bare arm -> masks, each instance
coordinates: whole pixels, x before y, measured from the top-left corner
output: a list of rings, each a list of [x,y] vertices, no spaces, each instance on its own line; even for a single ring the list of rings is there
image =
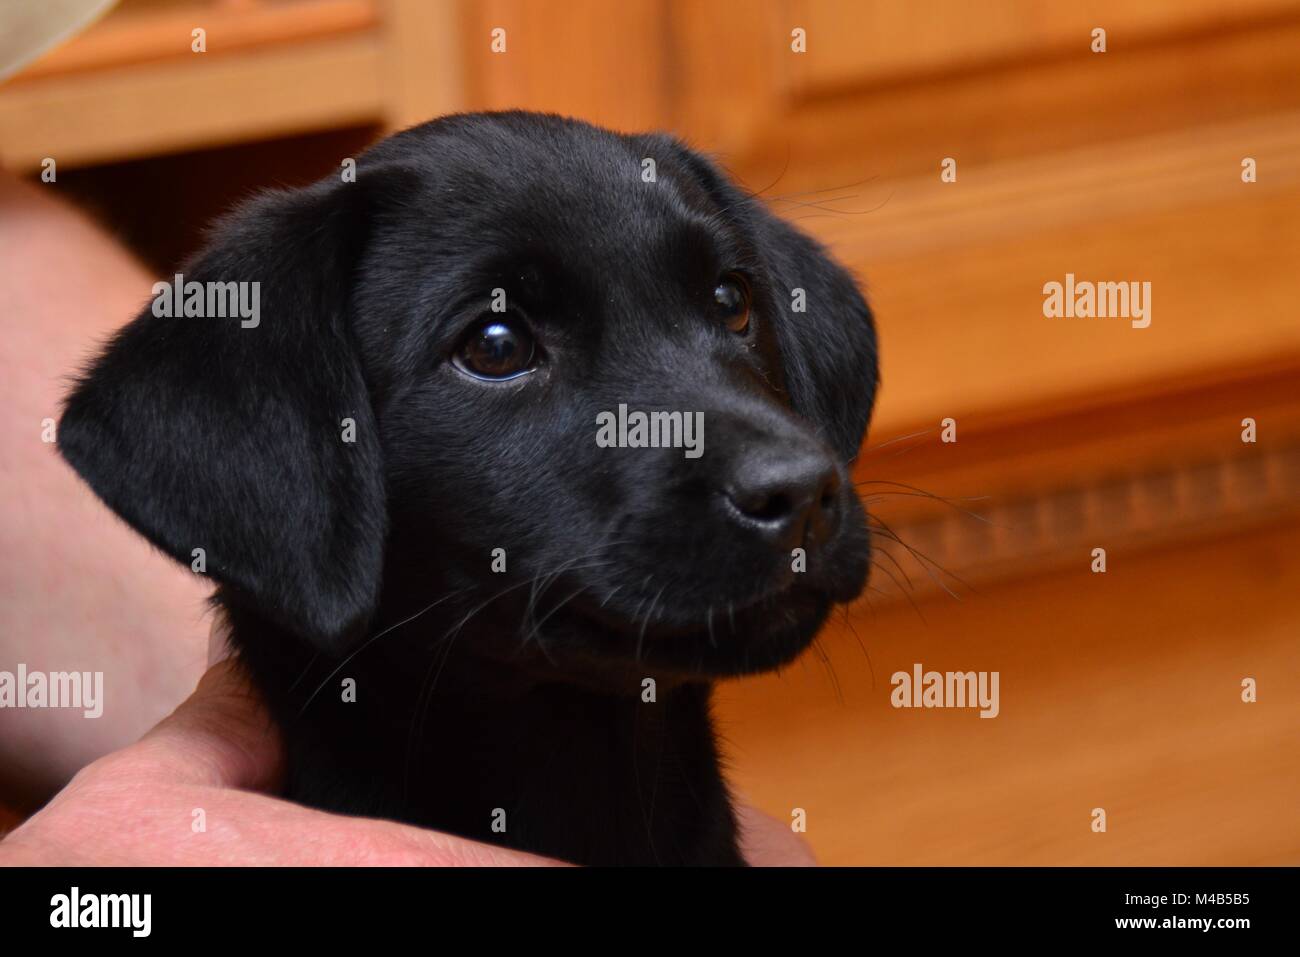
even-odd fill
[[[152,279],[120,246],[56,197],[57,185],[33,186],[0,171],[0,467],[0,670],[14,672],[21,663],[33,671],[103,671],[105,705],[102,718],[86,719],[79,710],[0,709],[0,801],[22,809],[38,805],[88,762],[134,740],[184,698],[204,669],[207,583],[160,555],[106,509],[42,439],[42,420],[57,418],[68,380],[104,338],[133,315],[148,294]]]

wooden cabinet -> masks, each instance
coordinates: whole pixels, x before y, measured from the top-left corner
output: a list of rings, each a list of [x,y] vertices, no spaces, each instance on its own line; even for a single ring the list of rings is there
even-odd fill
[[[0,88],[0,162],[17,169],[32,168],[49,156],[68,168],[335,128],[379,123],[397,128],[460,106],[457,6],[450,0],[125,0],[89,30],[40,59]],[[195,30],[202,30],[203,52],[196,52]]]

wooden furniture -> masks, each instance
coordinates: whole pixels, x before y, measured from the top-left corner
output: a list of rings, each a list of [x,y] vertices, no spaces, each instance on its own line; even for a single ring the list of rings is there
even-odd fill
[[[0,89],[0,163],[13,168],[34,168],[47,156],[71,167],[332,128],[379,123],[398,128],[461,106],[455,0],[125,0],[80,37],[48,53]],[[194,52],[193,30],[203,29],[205,52]]]

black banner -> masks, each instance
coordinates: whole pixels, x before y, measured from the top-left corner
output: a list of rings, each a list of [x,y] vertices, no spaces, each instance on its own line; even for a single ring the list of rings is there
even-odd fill
[[[532,940],[585,937],[597,929],[612,943],[691,930],[736,940],[792,932],[812,941],[842,931],[864,943],[910,936],[921,947],[948,940],[982,944],[1052,939],[1131,939],[1140,946],[1209,940],[1229,948],[1262,933],[1275,940],[1295,926],[1296,869],[1145,868],[692,870],[492,869],[8,869],[0,870],[0,923],[7,942],[76,936],[80,944],[134,945],[148,941],[205,945],[257,943],[380,943],[397,933],[436,950],[465,939],[491,945],[513,934]]]

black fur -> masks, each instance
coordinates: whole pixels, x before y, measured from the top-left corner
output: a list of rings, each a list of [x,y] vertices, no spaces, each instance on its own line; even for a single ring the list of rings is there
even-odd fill
[[[785,664],[809,643],[834,603],[854,599],[865,583],[869,546],[865,520],[847,472],[868,422],[877,382],[872,315],[848,274],[812,242],[735,187],[707,161],[665,135],[623,136],[559,117],[508,113],[451,116],[390,137],[360,158],[356,183],[331,178],[303,190],[262,194],[219,223],[185,280],[261,282],[261,321],[255,329],[228,318],[157,318],[148,309],[115,337],[69,398],[60,428],[60,450],[108,504],[159,547],[185,563],[202,547],[241,655],[285,730],[290,762],[288,796],[325,809],[395,818],[583,863],[742,863],[708,712],[711,681]],[[450,360],[467,328],[486,316],[494,288],[505,289],[512,323],[535,330],[541,358],[534,372],[508,381],[475,380]],[[598,448],[595,416],[627,407],[704,413],[705,454],[692,460],[680,449]],[[754,296],[749,330],[734,333],[714,315],[714,285],[729,271],[746,275]],[[823,470],[821,503],[782,526],[781,481],[798,491],[790,462]],[[766,482],[757,504],[737,509],[740,485]],[[807,548],[807,572],[793,573],[790,544]],[[806,291],[806,312],[791,311],[794,289]],[[656,182],[642,180],[643,158],[656,161]],[[506,573],[491,570],[495,548],[505,549]],[[343,419],[355,422],[355,442],[343,442]],[[356,702],[344,701],[343,681],[355,680]]]

